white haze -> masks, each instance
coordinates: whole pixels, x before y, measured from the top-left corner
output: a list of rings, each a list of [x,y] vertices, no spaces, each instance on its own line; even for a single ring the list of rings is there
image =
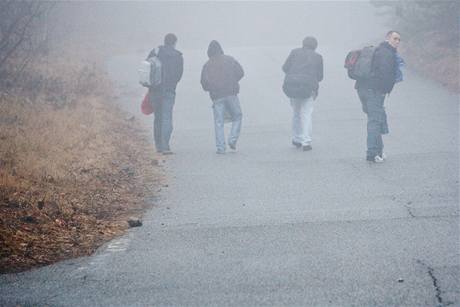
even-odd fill
[[[166,1],[158,2],[81,2],[59,3],[58,8],[66,35],[81,37],[89,36],[96,37],[102,43],[133,51],[158,46],[166,33],[173,32],[178,36],[180,49],[205,49],[210,40],[216,39],[228,47],[283,45],[299,45],[305,36],[312,35],[318,39],[320,46],[355,47],[380,40],[383,36],[386,29],[382,27],[380,19],[376,17],[375,9],[368,1],[355,1],[251,2],[236,1],[232,2],[197,2],[193,1],[179,2]]]

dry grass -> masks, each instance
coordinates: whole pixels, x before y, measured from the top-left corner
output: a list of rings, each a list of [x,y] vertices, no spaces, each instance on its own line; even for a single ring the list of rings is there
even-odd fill
[[[126,220],[130,215],[140,215],[144,207],[144,199],[151,195],[154,186],[160,178],[160,172],[147,136],[134,120],[125,120],[126,116],[109,102],[110,84],[96,66],[85,66],[74,60],[71,65],[65,61],[49,63],[45,61],[34,68],[24,82],[29,91],[18,94],[0,94],[0,272],[14,272],[72,257],[89,254],[104,242],[120,234],[128,227]]]

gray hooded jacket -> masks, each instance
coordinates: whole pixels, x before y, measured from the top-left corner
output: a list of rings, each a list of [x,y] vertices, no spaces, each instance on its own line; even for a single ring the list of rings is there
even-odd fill
[[[207,52],[209,59],[202,68],[201,77],[201,84],[203,89],[209,93],[212,100],[239,94],[239,81],[243,78],[244,74],[243,68],[241,66],[232,56],[225,55],[220,45],[217,41],[213,40],[210,44]]]

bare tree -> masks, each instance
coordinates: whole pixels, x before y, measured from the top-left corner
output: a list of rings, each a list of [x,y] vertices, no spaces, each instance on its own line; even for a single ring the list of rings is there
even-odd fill
[[[33,54],[43,43],[43,39],[47,39],[46,18],[46,13],[54,7],[56,3],[30,0],[5,0],[0,2],[0,77],[3,81],[9,79],[7,77],[22,71],[30,60]]]

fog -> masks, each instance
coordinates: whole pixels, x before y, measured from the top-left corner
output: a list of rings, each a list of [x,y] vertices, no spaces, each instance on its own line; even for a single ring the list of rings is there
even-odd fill
[[[241,1],[229,2],[197,2],[193,1],[181,2],[127,2],[82,2],[60,3],[58,7],[66,35],[80,39],[84,38],[97,39],[90,44],[103,43],[125,51],[145,49],[160,45],[165,34],[169,32],[175,33],[179,37],[178,49],[193,49],[206,48],[210,40],[217,39],[226,47],[285,45],[298,45],[307,34],[317,37],[320,46],[330,46],[353,47],[380,40],[385,32],[380,19],[376,17],[376,9],[368,1],[255,2],[245,2]]]

